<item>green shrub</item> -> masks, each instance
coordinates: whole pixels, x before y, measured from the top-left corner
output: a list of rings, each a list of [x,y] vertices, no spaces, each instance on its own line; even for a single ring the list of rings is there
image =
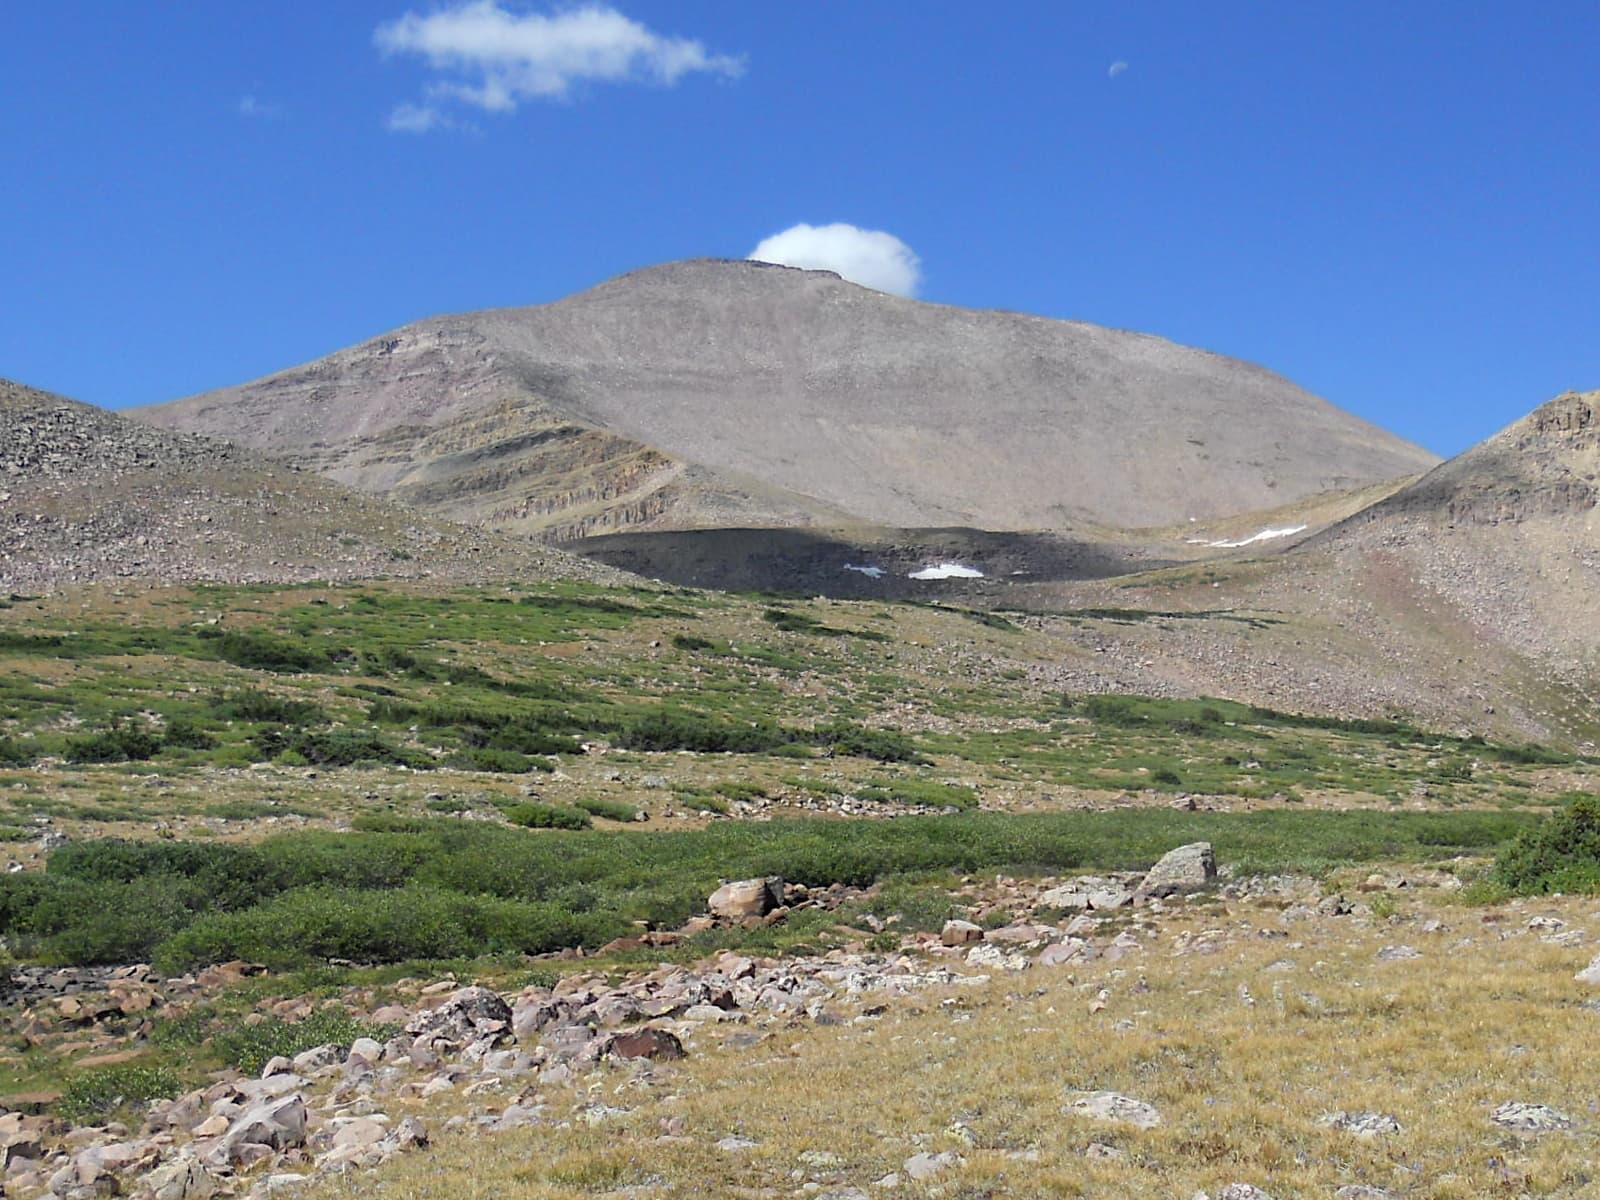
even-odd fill
[[[592,820],[588,812],[572,807],[531,802],[512,806],[504,814],[511,823],[529,828],[543,828],[573,830],[586,829],[591,826]]]
[[[340,728],[326,731],[302,731],[290,733],[273,729],[260,731],[254,740],[258,749],[269,758],[286,753],[298,754],[307,764],[323,767],[340,767],[360,764],[401,765],[414,769],[430,769],[436,764],[426,753],[397,746],[375,731]]]
[[[978,806],[978,795],[974,788],[911,779],[887,781],[857,789],[857,797],[865,800],[942,808],[952,807],[968,809]]]
[[[0,765],[22,767],[31,765],[35,755],[22,743],[12,738],[0,736]]]
[[[184,1091],[184,1082],[168,1068],[140,1063],[135,1061],[81,1071],[68,1080],[54,1108],[59,1116],[79,1124],[98,1124],[121,1108],[140,1108],[152,1100],[172,1098]]]
[[[68,739],[65,749],[66,760],[75,763],[100,763],[149,760],[161,749],[161,739],[147,729],[119,723],[105,730]]]
[[[867,758],[886,763],[927,763],[927,759],[922,756],[911,739],[899,731],[864,728],[848,722],[835,722],[818,728],[809,736],[811,740],[829,752]]]
[[[625,728],[616,741],[624,749],[655,751],[688,750],[706,753],[762,753],[796,739],[794,735],[769,722],[738,724],[723,722],[695,713],[663,709],[640,717]]]
[[[708,639],[695,635],[679,634],[672,637],[672,645],[679,650],[694,652],[714,650],[716,647],[716,643]]]
[[[268,1061],[279,1056],[291,1058],[304,1051],[330,1044],[338,1045],[346,1053],[354,1041],[364,1036],[383,1043],[400,1032],[398,1026],[368,1022],[357,1018],[338,1006],[326,1006],[298,1021],[289,1022],[274,1016],[255,1024],[244,1024],[220,1034],[210,1040],[210,1048],[227,1064],[250,1076],[258,1075]]]
[[[1515,893],[1524,895],[1557,892],[1600,893],[1600,796],[1584,794],[1574,797],[1566,808],[1521,834],[1498,858],[1492,878]]]
[[[217,743],[215,738],[190,717],[174,717],[168,721],[162,735],[162,742],[165,746],[178,748],[202,750],[214,748]]]
[[[282,698],[258,689],[243,689],[232,693],[215,696],[210,703],[211,715],[221,719],[280,724],[291,726],[303,726],[327,723],[327,714],[317,705],[309,701]]]
[[[526,755],[510,750],[481,747],[470,747],[451,756],[447,761],[447,765],[460,769],[491,773],[503,773],[514,774],[525,773],[535,769],[535,761]],[[549,769],[549,763],[543,763],[544,768]]]
[[[636,806],[622,802],[603,798],[592,797],[579,799],[574,802],[576,807],[594,816],[617,822],[632,823],[638,810]]]
[[[572,946],[597,946],[627,931],[627,921],[612,913],[579,913],[560,903],[517,901],[447,892],[421,886],[384,891],[302,888],[248,911],[204,916],[165,943],[154,958],[159,970],[176,973],[212,963],[244,958],[279,969],[334,959],[373,963],[431,959],[470,958],[499,953],[540,954]]]
[[[333,665],[327,651],[268,633],[248,630],[224,632],[214,639],[214,652],[218,658],[243,668],[286,674],[324,672]]]
[[[1090,695],[1082,698],[1078,705],[1084,713],[1097,723],[1121,727],[1131,727],[1143,724],[1147,718],[1131,698],[1123,696],[1107,695]]]

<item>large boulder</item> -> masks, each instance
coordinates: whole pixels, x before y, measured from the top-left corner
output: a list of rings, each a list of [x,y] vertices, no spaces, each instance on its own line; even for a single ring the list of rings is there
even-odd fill
[[[780,877],[772,876],[731,882],[717,889],[708,899],[708,910],[715,916],[731,920],[740,920],[752,917],[761,917],[784,904],[784,880]]]
[[[234,1120],[211,1152],[208,1160],[215,1165],[222,1166],[253,1161],[260,1157],[262,1151],[279,1152],[302,1145],[306,1141],[308,1112],[302,1096],[294,1095],[261,1101],[248,1108]]]
[[[405,1025],[405,1032],[419,1038],[431,1038],[458,1045],[483,1041],[491,1044],[512,1037],[513,1013],[508,1004],[494,991],[480,986],[471,986],[455,991],[438,1007],[417,1014]]]
[[[1139,899],[1161,898],[1182,893],[1203,890],[1213,885],[1217,876],[1216,862],[1212,845],[1207,842],[1197,842],[1178,847],[1164,855],[1147,873],[1136,894]]]

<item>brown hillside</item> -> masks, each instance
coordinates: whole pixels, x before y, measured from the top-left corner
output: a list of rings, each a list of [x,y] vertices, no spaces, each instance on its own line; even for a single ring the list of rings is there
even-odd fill
[[[594,576],[611,573],[556,551],[523,545],[481,531],[461,528],[342,487],[227,443],[155,429],[89,406],[0,379],[0,589],[27,590],[114,579],[276,581],[384,576],[507,577]]]

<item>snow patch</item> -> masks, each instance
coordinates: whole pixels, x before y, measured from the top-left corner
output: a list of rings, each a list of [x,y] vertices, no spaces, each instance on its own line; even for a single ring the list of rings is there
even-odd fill
[[[882,577],[887,573],[881,567],[869,565],[865,566],[850,564],[844,564],[843,570],[860,573],[876,580]]]
[[[1248,537],[1237,540],[1222,540],[1208,541],[1202,538],[1186,538],[1186,544],[1204,545],[1210,548],[1238,548],[1261,542],[1296,535],[1309,527],[1305,523],[1295,526],[1264,529]]]
[[[908,577],[915,580],[939,580],[959,578],[966,579],[985,577],[982,571],[954,562],[946,561],[924,567],[917,571],[910,573]]]

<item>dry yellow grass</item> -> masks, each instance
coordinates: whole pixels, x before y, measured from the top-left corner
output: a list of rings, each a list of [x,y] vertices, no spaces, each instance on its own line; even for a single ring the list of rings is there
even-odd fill
[[[316,1197],[359,1195],[546,1200],[600,1196],[802,1197],[859,1188],[869,1196],[1183,1197],[1243,1180],[1285,1200],[1363,1184],[1426,1200],[1597,1194],[1594,1053],[1600,1049],[1600,1013],[1581,1004],[1600,992],[1572,980],[1593,949],[1549,942],[1526,924],[1536,911],[1600,932],[1595,903],[1568,900],[1484,910],[1423,907],[1415,900],[1392,922],[1326,917],[1285,925],[1273,907],[1249,905],[1174,916],[1142,951],[1120,961],[1038,969],[892,1004],[880,1018],[830,1027],[795,1026],[745,1050],[721,1046],[729,1027],[713,1027],[691,1040],[688,1060],[638,1073],[612,1066],[570,1087],[539,1087],[547,1124],[499,1135],[441,1131],[449,1110],[434,1108],[435,1148],[365,1176],[323,1184]],[[1102,1088],[1154,1104],[1163,1122],[1149,1132],[1063,1114],[1074,1093]],[[1508,1100],[1552,1105],[1575,1120],[1571,1132],[1525,1133],[1494,1125],[1490,1111]],[[959,1152],[964,1163],[890,1191],[876,1183],[917,1152]],[[1366,1139],[1318,1124],[1319,1116],[1337,1110],[1393,1114],[1402,1132]],[[1380,962],[1378,950],[1401,942],[1416,946],[1422,957]],[[629,1110],[589,1124],[585,1105]],[[756,1143],[740,1151],[715,1147],[730,1134]],[[1116,1149],[1121,1157],[1088,1158],[1091,1142]],[[1423,931],[1425,916],[1443,919],[1443,929]]]

